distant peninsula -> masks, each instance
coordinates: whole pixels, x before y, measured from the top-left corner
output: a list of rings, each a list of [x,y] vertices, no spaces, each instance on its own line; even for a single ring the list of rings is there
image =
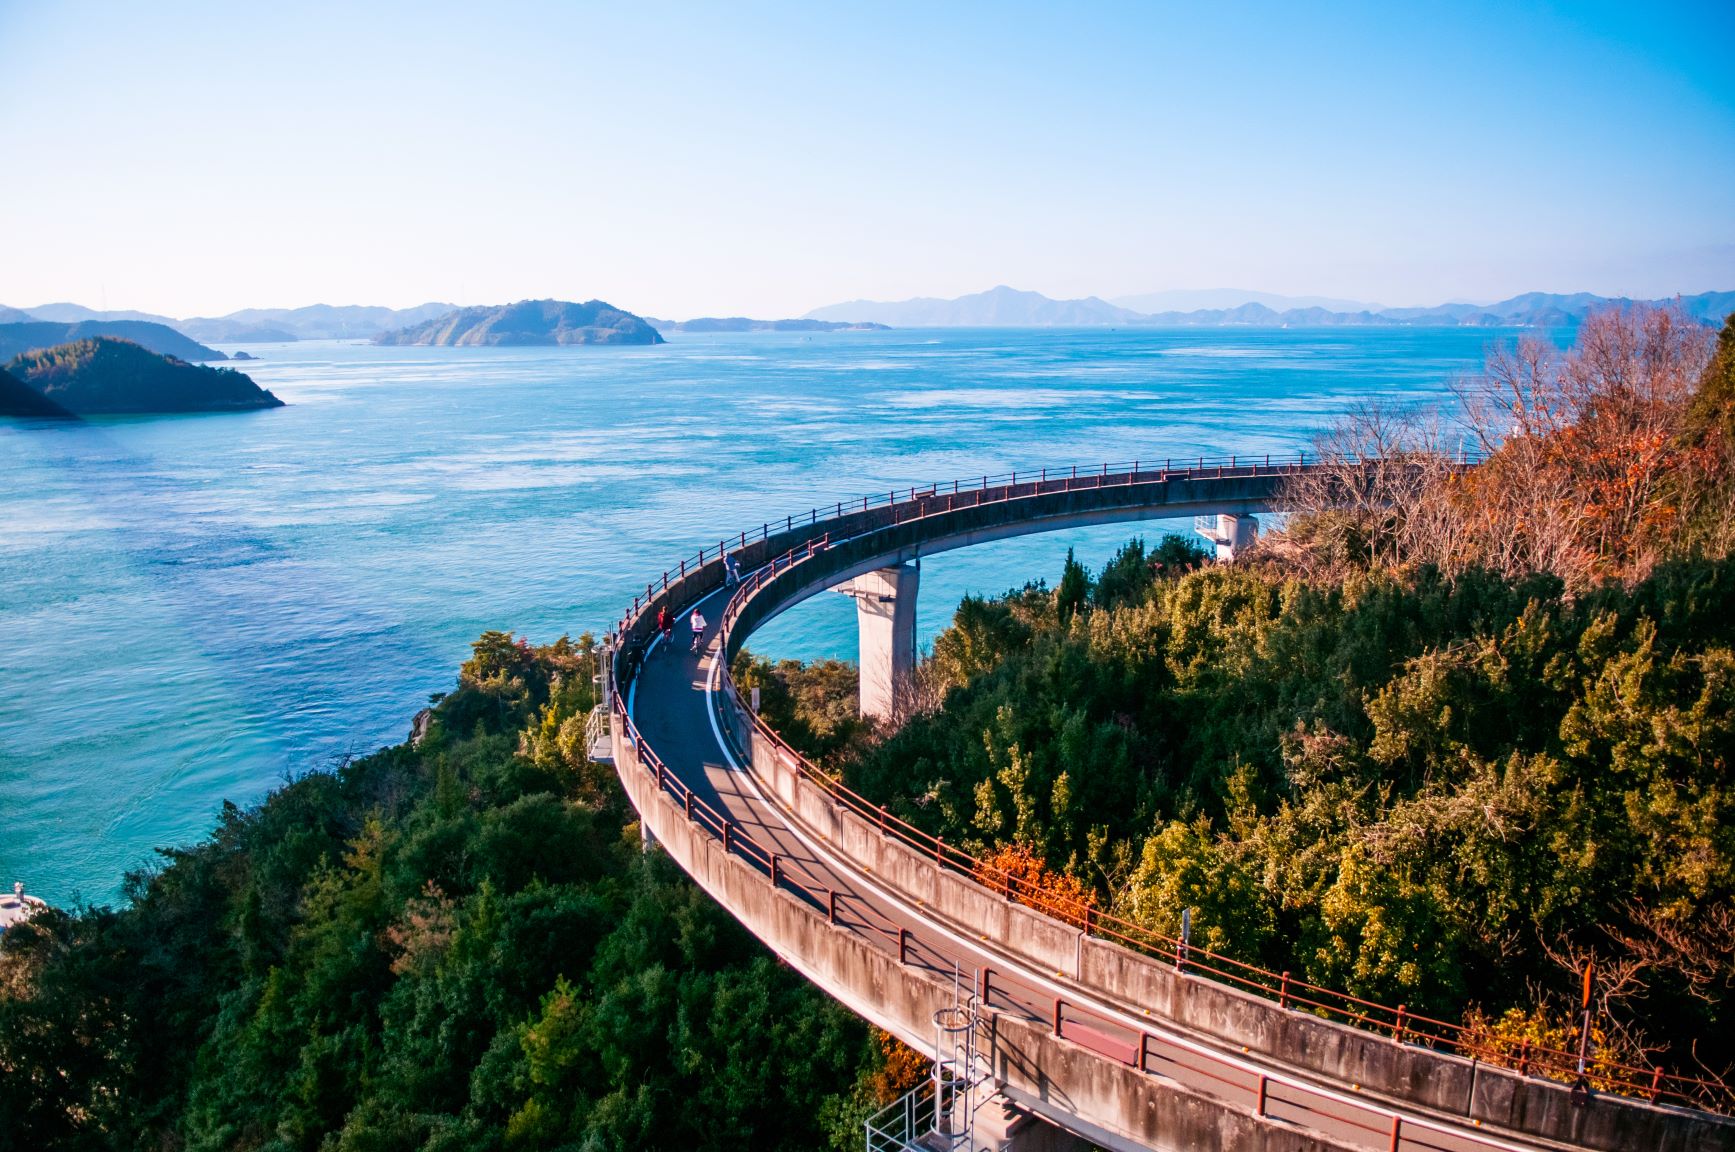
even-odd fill
[[[284,403],[241,372],[192,364],[177,358],[157,354],[131,341],[107,337],[96,337],[27,352],[6,363],[0,386],[0,414],[24,416],[65,416],[125,414],[155,414],[241,411],[280,407]]]
[[[647,322],[660,331],[669,331],[695,333],[722,332],[760,332],[765,331],[816,332],[890,330],[888,325],[870,322],[821,320],[809,318],[762,320],[739,317],[718,318],[704,317],[681,321],[672,321],[647,318]]]
[[[420,324],[375,337],[376,345],[477,346],[574,345],[608,344],[654,345],[665,341],[645,319],[599,300],[578,303],[550,300],[528,300],[504,306],[462,308]]]
[[[129,341],[152,352],[190,362],[222,361],[228,359],[224,353],[210,348],[163,324],[136,320],[85,320],[76,322],[35,320],[21,323],[0,323],[0,363],[28,352],[67,343],[104,337]]]

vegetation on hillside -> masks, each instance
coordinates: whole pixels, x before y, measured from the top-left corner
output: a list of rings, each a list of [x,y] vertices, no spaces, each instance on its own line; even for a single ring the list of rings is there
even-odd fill
[[[1636,308],[1595,313],[1579,330],[1576,346],[1565,352],[1534,336],[1493,351],[1484,374],[1461,383],[1454,420],[1372,404],[1355,408],[1320,446],[1339,467],[1299,484],[1293,494],[1305,510],[1275,555],[1310,574],[1333,576],[1368,567],[1404,570],[1431,565],[1449,574],[1479,569],[1517,578],[1534,573],[1554,574],[1575,594],[1609,582],[1633,583],[1668,556],[1727,554],[1735,540],[1735,328],[1726,325],[1720,336],[1668,309]],[[1475,446],[1487,459],[1472,471],[1453,468],[1455,450]],[[1363,460],[1381,460],[1368,483]]]
[[[160,871],[130,878],[125,907],[47,913],[7,933],[0,962],[0,1147],[271,1150],[819,1148],[859,1146],[861,1116],[908,1085],[908,1057],[779,963],[657,851],[647,851],[611,770],[585,762],[582,736],[596,658],[589,638],[536,648],[495,632],[482,637],[422,739],[292,781],[250,811],[229,806],[205,843],[166,853]]]
[[[510,305],[461,308],[408,328],[375,336],[375,343],[391,345],[507,345],[659,344],[665,341],[645,319],[596,299],[582,303],[551,300],[524,300]]]
[[[71,415],[65,409],[44,397],[40,392],[8,373],[4,368],[0,368],[0,416],[65,418]]]
[[[963,603],[922,673],[928,707],[891,732],[865,731],[839,708],[838,675],[759,663],[753,674],[781,681],[767,712],[868,798],[1069,902],[1084,901],[1171,936],[1189,908],[1195,944],[1315,983],[1513,1039],[1576,1038],[1571,1021],[1584,965],[1595,964],[1599,1048],[1609,1059],[1724,1077],[1735,1060],[1735,567],[1729,548],[1735,476],[1735,318],[1716,345],[1672,316],[1640,310],[1594,318],[1571,354],[1532,344],[1495,356],[1472,422],[1514,421],[1485,466],[1466,475],[1430,451],[1426,423],[1365,413],[1338,431],[1338,448],[1396,456],[1372,499],[1345,507],[1327,491],[1248,563],[1211,567],[1184,541],[1132,542],[1094,577],[1069,557],[1061,583]]]
[[[73,414],[134,414],[248,410],[283,406],[283,402],[236,370],[191,364],[171,356],[160,355],[130,341],[109,337],[97,337],[25,352],[6,365],[6,372],[55,406]]]

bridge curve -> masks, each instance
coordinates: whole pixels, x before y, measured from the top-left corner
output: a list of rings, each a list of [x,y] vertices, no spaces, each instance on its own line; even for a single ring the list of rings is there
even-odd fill
[[[911,489],[784,518],[706,550],[649,586],[608,640],[613,763],[646,829],[695,880],[783,958],[848,1007],[922,1051],[934,1049],[934,1014],[963,999],[978,1023],[986,1066],[1005,1097],[1062,1128],[1109,1148],[1478,1150],[1561,1148],[1735,1149],[1735,1124],[1655,1100],[1694,1088],[1639,1069],[1626,1087],[1652,1099],[1574,1094],[1565,1083],[1492,1066],[1448,1051],[1453,1028],[1205,954],[1086,909],[1054,908],[950,846],[898,822],[808,764],[742,702],[727,666],[756,626],[823,589],[890,565],[993,539],[1096,523],[1276,509],[1292,479],[1320,466],[1305,460],[1233,459],[1030,472]],[[656,641],[654,615],[664,605],[683,614],[697,604],[712,621],[698,655]],[[723,554],[739,559],[741,587],[728,588]]]

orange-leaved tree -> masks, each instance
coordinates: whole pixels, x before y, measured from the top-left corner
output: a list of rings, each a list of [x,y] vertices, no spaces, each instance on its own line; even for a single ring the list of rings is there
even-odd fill
[[[1030,846],[1016,841],[1001,845],[990,855],[979,861],[975,869],[975,877],[986,885],[1014,897],[1023,903],[1076,926],[1083,926],[1097,905],[1096,893],[1077,878],[1050,868]]]

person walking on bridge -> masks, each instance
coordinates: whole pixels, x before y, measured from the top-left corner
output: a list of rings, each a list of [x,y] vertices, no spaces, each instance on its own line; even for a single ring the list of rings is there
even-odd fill
[[[701,650],[703,638],[707,623],[699,610],[695,607],[689,619],[692,632],[691,652],[697,653]]]
[[[731,553],[726,555],[724,560],[726,579],[726,587],[735,587],[740,583],[739,561],[735,554]]]

